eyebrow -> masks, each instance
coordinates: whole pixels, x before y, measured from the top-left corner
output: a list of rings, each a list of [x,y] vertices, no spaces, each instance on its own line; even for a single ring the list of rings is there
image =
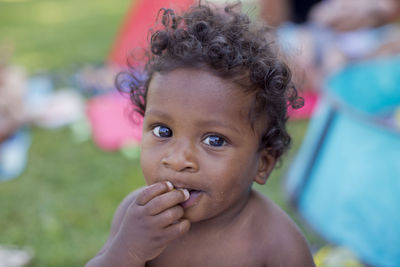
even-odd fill
[[[171,119],[171,117],[166,113],[162,111],[154,109],[149,109],[151,110],[146,110],[144,116],[149,116],[149,115],[153,116],[162,117],[166,119]]]
[[[201,121],[197,124],[201,127],[222,127],[233,131],[239,134],[242,133],[236,127],[230,124],[224,122],[212,120],[204,120],[206,121]]]
[[[237,128],[233,125],[223,122],[214,120],[210,119],[212,120],[207,120],[199,121],[197,124],[201,127],[222,127],[233,131],[239,134],[241,134],[241,133],[238,128]],[[167,114],[162,111],[155,109],[150,109],[152,110],[148,110],[145,112],[145,116],[154,116],[161,117],[164,119],[168,120],[172,120],[172,118]]]

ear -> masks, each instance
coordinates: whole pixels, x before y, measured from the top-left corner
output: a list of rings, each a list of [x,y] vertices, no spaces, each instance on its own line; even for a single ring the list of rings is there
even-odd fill
[[[276,163],[276,158],[274,155],[273,151],[270,150],[272,149],[263,149],[260,153],[260,157],[259,159],[257,172],[256,176],[254,180],[257,183],[262,185],[265,184],[274,167]]]

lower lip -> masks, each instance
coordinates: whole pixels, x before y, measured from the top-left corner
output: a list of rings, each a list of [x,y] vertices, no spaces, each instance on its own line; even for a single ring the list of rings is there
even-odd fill
[[[179,204],[185,209],[190,208],[198,203],[198,200],[202,193],[201,191],[192,191],[190,194],[190,198],[185,201]]]

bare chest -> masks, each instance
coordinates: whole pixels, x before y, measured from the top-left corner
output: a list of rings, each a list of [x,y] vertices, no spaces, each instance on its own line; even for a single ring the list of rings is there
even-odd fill
[[[168,259],[163,259],[161,258],[151,262],[146,263],[146,267],[152,267],[156,266],[165,267],[205,267],[203,266],[212,267],[242,267],[246,266],[259,267],[263,267],[266,266],[256,260],[251,258],[251,255],[242,255],[238,258],[239,257],[230,258],[223,255],[217,255],[215,254],[204,257],[201,259],[197,256],[193,258],[189,258],[184,256],[177,256],[177,258],[172,260]]]
[[[162,254],[152,261],[147,263],[145,267],[202,267],[206,266],[227,267],[241,267],[246,266],[259,267],[263,267],[263,258],[257,250],[254,243],[250,242],[251,238],[243,238],[220,237],[216,238],[208,238],[203,242],[199,243],[193,242],[177,241],[166,249]]]

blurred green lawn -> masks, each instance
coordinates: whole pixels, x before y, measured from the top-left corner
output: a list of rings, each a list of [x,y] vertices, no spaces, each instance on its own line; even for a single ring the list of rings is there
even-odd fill
[[[64,129],[52,131],[32,128],[32,145],[29,151],[28,165],[24,173],[17,179],[0,183],[0,244],[14,245],[32,248],[35,254],[32,266],[81,266],[99,250],[107,238],[111,219],[118,204],[128,192],[144,185],[138,161],[127,159],[120,154],[100,151],[92,141],[81,143],[76,142],[70,130]],[[128,0],[83,1],[77,0],[21,0],[0,0],[0,42],[12,42],[15,46],[15,54],[13,62],[26,68],[32,73],[47,71],[66,73],[71,73],[84,64],[96,64],[104,62],[124,14],[132,3]],[[293,149],[286,157],[282,166],[273,172],[272,176],[266,185],[256,187],[269,196],[291,214],[294,219],[299,220],[286,203],[282,190],[282,177],[291,157],[298,148],[306,130],[307,122],[289,122],[289,128],[294,140]],[[318,245],[319,239],[305,228],[307,237],[313,245]]]
[[[106,56],[123,16],[133,2],[129,0],[104,0],[100,1],[60,0],[0,0],[0,42],[11,41],[16,47],[15,62],[27,67],[31,71],[36,71],[52,69],[70,69],[78,65],[90,62],[102,62]]]

